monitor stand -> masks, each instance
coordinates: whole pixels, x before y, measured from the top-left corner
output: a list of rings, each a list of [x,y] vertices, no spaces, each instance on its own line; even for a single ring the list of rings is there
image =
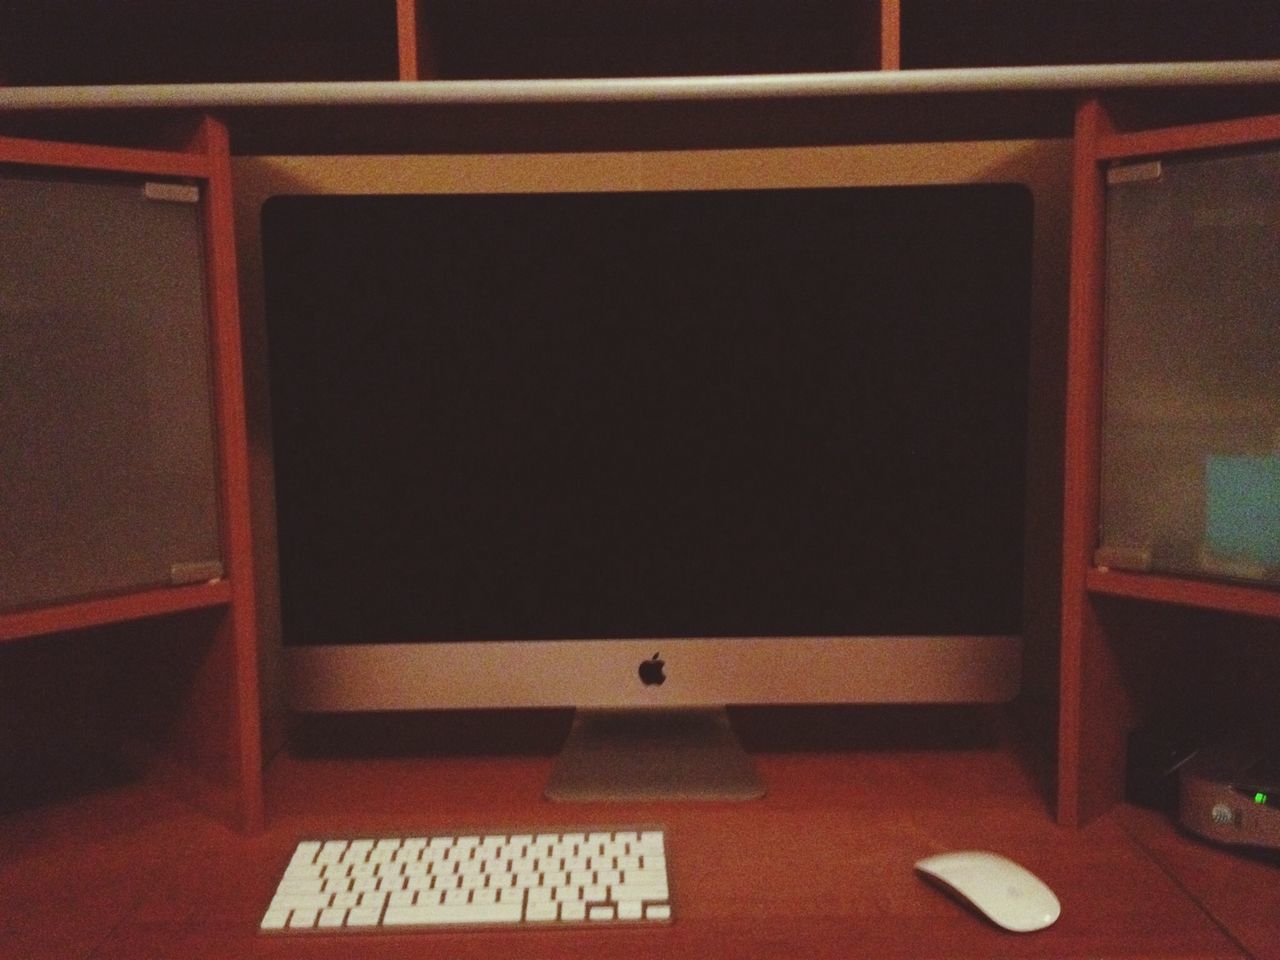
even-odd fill
[[[763,796],[765,787],[731,728],[724,708],[709,709],[609,710],[577,710],[569,736],[547,784],[545,795],[553,801],[749,800]]]

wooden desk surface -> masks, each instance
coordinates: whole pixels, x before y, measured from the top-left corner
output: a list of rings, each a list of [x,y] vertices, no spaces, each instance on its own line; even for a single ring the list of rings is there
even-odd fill
[[[900,714],[837,710],[751,714],[740,724],[770,791],[764,800],[736,804],[552,805],[540,797],[551,762],[548,746],[562,733],[562,717],[512,715],[484,720],[437,719],[420,727],[395,750],[371,751],[369,738],[383,722],[322,730],[323,750],[305,742],[275,758],[268,771],[268,829],[257,837],[242,838],[183,804],[147,778],[90,789],[0,816],[0,958],[93,958],[312,958],[827,957],[1280,958],[1280,866],[1225,854],[1184,838],[1157,814],[1125,807],[1078,832],[1054,824],[1045,787],[1027,753],[953,711],[927,711],[911,733],[897,733]],[[667,825],[676,923],[662,928],[272,937],[257,934],[256,925],[295,842],[305,836],[453,827],[546,827],[656,822]],[[1009,935],[980,919],[915,876],[911,865],[924,855],[961,848],[995,849],[1027,865],[1057,892],[1064,910],[1056,926],[1033,935]],[[475,737],[480,722],[499,732],[486,743]],[[797,734],[819,725],[821,736]]]

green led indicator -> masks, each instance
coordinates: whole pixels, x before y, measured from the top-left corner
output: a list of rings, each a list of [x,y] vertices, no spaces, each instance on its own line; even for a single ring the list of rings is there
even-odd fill
[[[1268,800],[1268,795],[1263,792],[1256,792],[1254,795],[1254,802],[1257,804],[1266,804]]]

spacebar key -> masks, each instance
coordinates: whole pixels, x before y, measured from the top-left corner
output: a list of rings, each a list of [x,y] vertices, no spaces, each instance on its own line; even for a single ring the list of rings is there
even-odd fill
[[[395,907],[387,906],[381,922],[384,927],[393,926],[517,923],[522,919],[522,904],[514,902],[487,904],[439,904]]]

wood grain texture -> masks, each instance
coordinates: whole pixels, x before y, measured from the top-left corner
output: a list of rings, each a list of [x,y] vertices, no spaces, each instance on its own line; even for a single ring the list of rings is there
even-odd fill
[[[1194,150],[1222,148],[1262,142],[1280,140],[1280,114],[1260,116],[1198,124],[1131,131],[1109,131],[1099,138],[1096,149],[1099,159],[1116,159],[1159,155]]]
[[[896,70],[901,68],[901,0],[880,0],[880,70]]]
[[[203,154],[150,149],[55,142],[0,136],[0,162],[99,171],[134,173],[148,175],[203,178],[209,174],[208,159]]]
[[[286,751],[268,771],[271,820],[263,833],[248,837],[224,830],[146,781],[92,791],[75,801],[0,817],[0,895],[9,907],[0,926],[0,954],[17,956],[77,958],[377,958],[750,957],[1131,957],[1226,958],[1246,955],[1170,872],[1202,869],[1200,851],[1157,822],[1137,844],[1113,813],[1080,832],[1055,825],[1038,783],[1010,748],[982,722],[965,723],[956,711],[887,714],[866,709],[752,711],[746,735],[769,791],[764,800],[737,804],[553,805],[540,798],[559,725],[526,713],[407,720],[402,743],[362,743],[359,725],[343,740],[330,728],[331,749],[314,744],[306,756]],[[656,823],[667,828],[676,923],[665,929],[463,932],[285,938],[260,936],[255,926],[295,843],[303,836],[438,829]],[[946,849],[994,849],[1025,863],[1053,886],[1064,906],[1061,920],[1045,932],[1021,937],[1002,932],[916,877],[915,860]],[[1223,897],[1233,888],[1223,870],[1208,895]]]
[[[1087,589],[1093,593],[1147,600],[1200,608],[1275,618],[1280,618],[1280,591],[1264,586],[1193,580],[1185,578],[1110,570],[1090,569],[1086,577]]]
[[[1103,245],[1103,179],[1096,155],[1097,141],[1111,126],[1100,101],[1093,97],[1082,101],[1077,109],[1074,154],[1064,473],[1063,592],[1059,740],[1059,816],[1063,823],[1079,826],[1117,799],[1101,752],[1114,747],[1108,734],[1116,719],[1104,641],[1085,588],[1085,577],[1097,539],[1101,408],[1101,288]]]
[[[1124,807],[1117,810],[1116,821],[1169,875],[1177,878],[1191,896],[1222,924],[1225,930],[1256,960],[1280,960],[1280,859],[1200,842],[1172,829],[1166,817],[1156,812],[1135,807]]]
[[[238,287],[229,134],[224,122],[205,116],[197,137],[205,152],[210,172],[204,199],[213,356],[215,417],[218,434],[220,477],[219,489],[224,557],[233,594],[228,616],[218,625],[215,644],[225,649],[214,660],[225,674],[211,682],[230,703],[194,707],[226,716],[230,729],[230,778],[239,797],[237,816],[242,830],[256,830],[262,824],[261,747],[258,664],[252,539],[250,525],[250,483],[244,388],[243,355],[238,302]]]
[[[418,0],[396,0],[398,61],[399,77],[401,81],[417,81],[425,78],[420,74],[419,55],[419,29]]]
[[[179,587],[165,587],[105,598],[97,598],[50,607],[0,613],[0,641],[45,635],[61,631],[228,604],[232,598],[232,588],[226,580]]]

